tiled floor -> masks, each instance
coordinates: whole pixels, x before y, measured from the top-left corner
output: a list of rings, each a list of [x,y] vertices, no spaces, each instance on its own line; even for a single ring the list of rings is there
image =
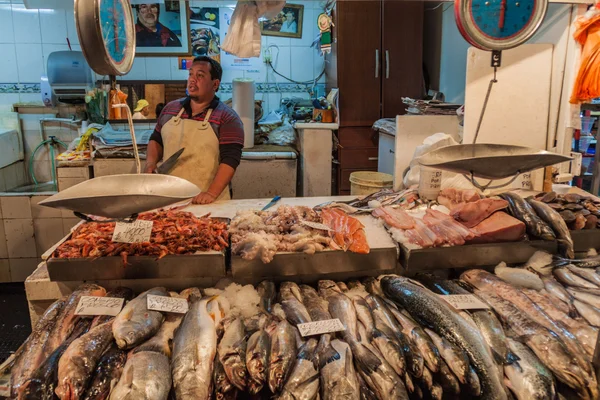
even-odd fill
[[[0,363],[4,361],[21,345],[31,332],[30,320],[25,292],[23,283],[4,283],[0,285]]]

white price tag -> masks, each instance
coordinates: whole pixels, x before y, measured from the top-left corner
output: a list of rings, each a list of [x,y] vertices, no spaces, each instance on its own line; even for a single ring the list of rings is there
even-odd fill
[[[153,221],[137,220],[131,223],[119,222],[116,223],[112,239],[113,242],[130,243],[141,243],[149,241],[152,233]]]
[[[88,316],[95,315],[103,315],[116,316],[121,310],[123,306],[124,300],[123,298],[104,297],[88,296],[82,296],[75,311],[75,315],[84,315]]]
[[[303,337],[316,335],[340,331],[344,331],[345,329],[343,325],[338,318],[334,319],[304,323],[298,324],[297,327]]]
[[[481,309],[489,309],[489,306],[483,302],[478,298],[474,295],[470,294],[466,294],[462,295],[442,295],[441,297],[448,303],[458,310]]]
[[[187,300],[184,298],[178,298],[163,296],[151,295],[147,295],[147,309],[150,310],[183,314],[187,313],[189,308]]]

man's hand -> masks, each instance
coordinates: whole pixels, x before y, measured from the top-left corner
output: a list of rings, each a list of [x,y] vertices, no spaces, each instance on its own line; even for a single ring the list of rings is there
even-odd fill
[[[209,204],[215,201],[216,200],[216,196],[208,192],[203,192],[199,194],[192,200],[193,205],[194,204]]]
[[[155,164],[150,164],[146,163],[146,164],[144,167],[144,173],[157,173],[157,165]]]

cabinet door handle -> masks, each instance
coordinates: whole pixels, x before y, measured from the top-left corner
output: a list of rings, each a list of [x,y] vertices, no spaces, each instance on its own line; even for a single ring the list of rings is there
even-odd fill
[[[375,52],[375,62],[376,60],[375,69],[375,78],[378,78],[379,76],[379,49],[376,49]]]
[[[393,154],[395,153],[395,151],[391,149],[389,149],[389,152]]]
[[[386,57],[386,79],[389,79],[389,72],[390,68],[389,59],[389,51],[387,50],[385,51]]]
[[[378,161],[378,157],[368,157],[368,161]]]

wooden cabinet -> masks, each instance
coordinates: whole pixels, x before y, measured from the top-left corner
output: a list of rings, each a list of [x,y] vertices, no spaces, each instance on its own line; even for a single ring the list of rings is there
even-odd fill
[[[326,58],[327,87],[339,89],[339,126],[338,137],[341,147],[338,151],[338,190],[340,194],[349,190],[349,172],[377,169],[377,159],[378,137],[373,137],[372,124],[380,118],[392,118],[405,113],[405,106],[402,102],[402,97],[422,98],[423,93],[422,58],[424,3],[420,1],[371,0],[367,1],[338,1],[333,13],[334,21],[332,51]]]

